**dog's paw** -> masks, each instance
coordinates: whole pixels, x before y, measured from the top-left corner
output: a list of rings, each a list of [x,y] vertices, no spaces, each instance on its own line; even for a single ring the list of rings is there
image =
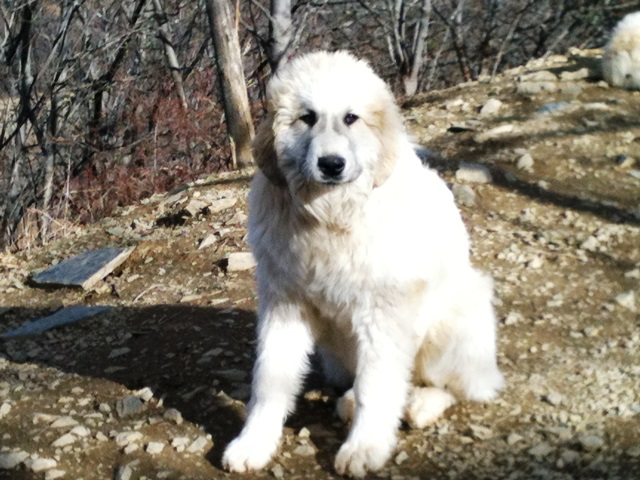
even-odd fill
[[[278,442],[267,442],[263,439],[252,436],[245,436],[241,435],[230,443],[225,450],[222,461],[223,467],[228,471],[241,473],[264,468],[269,462],[277,450]]]
[[[370,438],[364,441],[347,440],[340,449],[336,457],[335,464],[335,470],[341,475],[345,475],[360,478],[364,477],[368,471],[376,471],[382,468],[391,455],[395,442],[382,442],[378,439],[374,438]]]
[[[448,408],[456,403],[455,397],[451,394],[441,389],[429,387],[430,388],[414,388],[410,395],[405,408],[405,418],[408,424],[413,428],[421,429],[437,420],[443,413]]]

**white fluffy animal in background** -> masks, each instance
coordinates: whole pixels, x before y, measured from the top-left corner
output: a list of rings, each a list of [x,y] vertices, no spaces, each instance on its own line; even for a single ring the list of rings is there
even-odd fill
[[[618,23],[613,32],[611,40],[606,47],[603,59],[603,72],[605,80],[612,86],[628,89],[640,89],[640,12],[636,12],[627,15]]]
[[[260,170],[253,181],[249,198],[249,240],[256,258],[259,303],[257,356],[247,422],[239,436],[227,447],[222,461],[229,471],[244,472],[265,467],[279,447],[284,419],[292,412],[314,348],[319,352],[327,380],[348,390],[343,404],[351,399],[353,414],[352,429],[334,461],[337,473],[360,477],[383,466],[396,446],[396,432],[403,414],[416,428],[428,424],[458,400],[488,401],[503,387],[503,378],[496,365],[496,325],[492,304],[492,281],[470,265],[468,236],[450,190],[434,171],[424,167],[415,153],[390,90],[366,63],[344,52],[318,52],[295,58],[280,68],[268,85],[268,113],[256,136],[254,154]]]

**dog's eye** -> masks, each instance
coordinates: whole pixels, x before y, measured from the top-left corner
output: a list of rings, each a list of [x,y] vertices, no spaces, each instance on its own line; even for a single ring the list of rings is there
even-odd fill
[[[351,125],[358,120],[359,117],[356,115],[351,113],[347,113],[349,114],[346,114],[343,120],[346,125],[349,126]]]
[[[306,124],[311,127],[316,124],[317,120],[317,116],[315,112],[313,111],[308,111],[308,112],[300,117],[300,120],[304,122]]]

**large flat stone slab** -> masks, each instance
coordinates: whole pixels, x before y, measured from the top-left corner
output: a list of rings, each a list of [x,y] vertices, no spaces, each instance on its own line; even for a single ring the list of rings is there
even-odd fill
[[[88,251],[62,261],[56,265],[33,276],[31,280],[35,286],[50,287],[78,287],[89,290],[99,281],[110,273],[127,259],[135,247],[125,249],[109,248]]]
[[[48,316],[25,322],[17,328],[0,335],[1,338],[15,337],[42,333],[56,327],[79,321],[96,315],[111,309],[111,307],[105,306],[91,306],[77,305],[64,308]]]

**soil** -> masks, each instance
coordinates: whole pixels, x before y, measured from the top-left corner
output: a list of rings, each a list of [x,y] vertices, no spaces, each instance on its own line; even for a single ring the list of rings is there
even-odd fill
[[[421,153],[454,189],[473,241],[473,262],[495,278],[499,327],[499,363],[508,384],[498,400],[487,404],[459,403],[424,431],[401,427],[397,452],[385,469],[370,478],[559,479],[640,479],[640,93],[609,88],[596,77],[593,52],[575,52],[532,63],[499,76],[420,96],[403,106],[409,131],[429,150]],[[240,430],[249,393],[253,360],[256,301],[252,270],[228,271],[228,255],[249,249],[245,242],[246,200],[250,171],[218,175],[122,210],[118,215],[90,226],[69,227],[63,237],[45,246],[0,256],[0,333],[69,305],[107,305],[114,308],[89,319],[32,336],[0,340],[0,464],[10,452],[26,452],[14,468],[0,470],[0,479],[189,479],[248,478],[223,472],[219,459],[226,445]],[[334,478],[333,459],[348,430],[334,414],[336,396],[313,372],[293,416],[287,422],[282,447],[269,468],[249,478]],[[82,251],[109,246],[137,246],[127,261],[91,291],[34,288],[28,275]],[[463,173],[470,168],[490,174],[490,181],[469,182]],[[501,101],[498,112],[481,111],[491,98]],[[213,208],[220,199],[231,199],[224,209]],[[43,468],[36,459],[55,460]],[[131,411],[121,410],[135,396]],[[398,248],[402,248],[403,233],[398,231]],[[205,238],[211,244],[198,249]]]

